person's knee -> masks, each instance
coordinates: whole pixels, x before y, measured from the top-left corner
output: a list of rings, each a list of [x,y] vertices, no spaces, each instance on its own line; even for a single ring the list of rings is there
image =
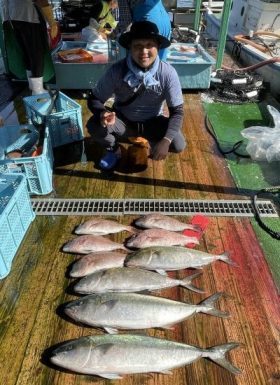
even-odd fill
[[[170,151],[175,153],[179,153],[185,150],[187,146],[186,140],[184,139],[183,135],[179,135],[181,136],[174,138],[170,147]]]

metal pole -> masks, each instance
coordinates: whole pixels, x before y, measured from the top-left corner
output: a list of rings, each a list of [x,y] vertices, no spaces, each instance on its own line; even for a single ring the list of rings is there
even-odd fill
[[[199,10],[201,10],[201,6],[202,0],[196,0],[195,15],[194,26],[194,30],[198,32],[199,32],[200,26],[201,11]]]
[[[216,69],[220,69],[222,65],[223,57],[225,49],[228,27],[230,12],[231,12],[232,0],[224,0],[224,4],[223,9],[221,22],[220,27],[219,35],[217,52]]]

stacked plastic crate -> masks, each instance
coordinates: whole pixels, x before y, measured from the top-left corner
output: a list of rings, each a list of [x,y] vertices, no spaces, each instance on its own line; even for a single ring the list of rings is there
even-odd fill
[[[78,141],[83,139],[83,129],[81,111],[81,106],[61,92],[48,93],[24,98],[24,103],[29,123],[22,125],[6,125],[0,128],[0,223],[1,227],[0,236],[0,279],[6,277],[10,271],[13,259],[35,215],[32,209],[30,195],[47,195],[53,190],[53,152],[51,148]]]
[[[33,220],[35,216],[31,204],[28,192],[26,179],[23,174],[1,174],[0,177],[0,240],[0,279],[6,277],[10,271],[12,262],[19,246],[26,233],[30,224]]]

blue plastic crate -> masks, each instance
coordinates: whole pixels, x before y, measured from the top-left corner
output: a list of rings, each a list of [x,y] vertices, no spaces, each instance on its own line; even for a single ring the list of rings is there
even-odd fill
[[[45,129],[41,154],[36,156],[25,156],[17,158],[6,158],[7,148],[9,151],[18,149],[21,149],[29,143],[30,137],[26,137],[26,133],[30,131],[30,136],[32,136],[34,141],[36,134],[35,136],[36,129],[31,125],[25,125],[5,126],[0,128],[0,146],[4,153],[0,159],[0,173],[23,173],[27,180],[28,190],[30,194],[42,195],[50,193],[53,189],[52,179],[53,171],[53,155],[51,142],[48,128]]]
[[[10,271],[13,259],[27,231],[30,224],[35,217],[31,204],[27,188],[27,184],[25,176],[22,174],[0,174],[0,244],[0,279],[6,277]]]
[[[49,129],[52,145],[54,148],[69,143],[70,143],[84,139],[83,131],[83,127],[81,110],[81,106],[76,102],[61,92],[59,92],[56,98],[51,112],[48,111],[51,106],[52,100],[51,96],[47,93],[27,97],[23,98],[24,103],[29,123],[40,124],[45,123]]]

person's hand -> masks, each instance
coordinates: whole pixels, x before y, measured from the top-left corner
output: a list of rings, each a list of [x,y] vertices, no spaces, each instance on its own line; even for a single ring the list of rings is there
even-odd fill
[[[105,111],[100,114],[100,122],[103,127],[107,127],[106,126],[115,124],[116,119],[116,115],[115,112]]]
[[[104,39],[107,40],[107,36],[106,31],[104,28],[102,28],[98,30],[98,34]]]
[[[170,141],[166,138],[163,138],[155,145],[151,156],[153,160],[161,160],[165,159],[168,153],[170,145]]]

